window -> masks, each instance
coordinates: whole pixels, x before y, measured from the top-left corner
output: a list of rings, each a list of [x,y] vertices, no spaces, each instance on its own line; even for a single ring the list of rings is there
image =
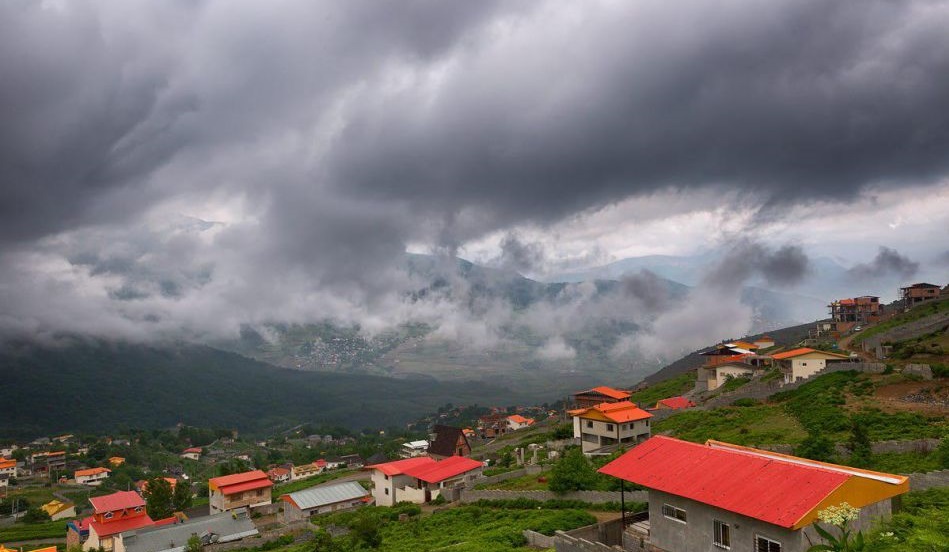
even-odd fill
[[[722,548],[730,548],[730,526],[722,521],[714,520],[713,525],[713,529],[714,535],[713,540],[713,544]]]
[[[606,426],[606,430],[609,431],[613,431],[614,429],[614,425],[612,424],[607,424]]]
[[[138,513],[142,512],[143,508],[140,506],[136,507],[135,507],[134,511],[137,513]]]
[[[687,523],[687,518],[686,511],[682,509],[672,506],[668,504],[663,504],[662,508],[662,512],[663,516],[683,523]]]
[[[387,488],[384,489],[384,494],[387,495],[389,495],[389,489]]]
[[[105,518],[103,519],[112,519],[114,515],[113,512],[106,512],[103,517]]]
[[[593,428],[593,422],[591,421],[587,421],[586,423],[586,427],[589,428]]]
[[[778,542],[756,534],[755,541],[755,552],[782,552],[782,545]]]

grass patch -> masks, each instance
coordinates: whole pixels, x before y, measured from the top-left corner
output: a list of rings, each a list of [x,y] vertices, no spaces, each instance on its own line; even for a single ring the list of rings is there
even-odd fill
[[[495,483],[477,485],[475,489],[484,490],[490,489],[495,490],[514,490],[518,491],[533,490],[548,490],[548,484],[544,474],[529,474],[523,476]],[[543,482],[538,481],[539,478],[545,478]]]
[[[726,382],[721,385],[719,389],[719,394],[728,393],[737,389],[750,382],[752,378],[746,377],[734,377],[732,378],[727,378]]]
[[[778,405],[762,405],[756,406],[718,408],[707,411],[684,411],[654,424],[653,433],[657,434],[671,430],[676,437],[695,442],[703,442],[710,438],[743,445],[753,445],[800,442],[806,434],[801,424]]]
[[[898,473],[903,474],[928,472],[942,469],[939,457],[935,452],[906,452],[904,453],[883,453],[871,455],[867,469],[889,473]]]
[[[866,408],[853,415],[854,422],[861,424],[866,430],[871,441],[898,440],[929,438],[939,438],[943,436],[946,419],[938,416],[926,417],[917,413],[905,412],[885,413],[878,409]]]
[[[67,520],[60,520],[34,524],[26,524],[18,522],[11,526],[0,529],[0,542],[11,542],[27,540],[50,538],[65,538]]]
[[[883,523],[869,535],[865,552],[902,552],[906,551],[927,552],[943,552],[949,549],[949,487],[940,487],[917,492],[906,493],[903,498],[903,511],[895,515],[889,520]]]
[[[356,470],[348,469],[336,470],[320,474],[311,478],[281,484],[274,486],[272,493],[273,499],[277,500],[281,495],[306,489],[325,482],[331,481],[350,474],[355,473]]]
[[[654,406],[657,401],[663,399],[680,395],[694,387],[696,379],[696,371],[693,370],[680,375],[655,384],[632,394],[630,400],[641,406]]]
[[[784,402],[789,413],[795,417],[808,432],[820,434],[835,440],[844,440],[852,424],[842,408],[846,402],[845,393],[847,386],[857,379],[858,373],[854,371],[829,373],[818,377],[796,389],[772,395],[771,400],[775,402]]]

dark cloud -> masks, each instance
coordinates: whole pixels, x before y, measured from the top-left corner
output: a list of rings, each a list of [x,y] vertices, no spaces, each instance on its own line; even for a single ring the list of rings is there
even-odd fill
[[[732,247],[719,262],[713,265],[704,277],[704,284],[714,288],[732,290],[739,289],[752,278],[758,275],[762,276],[767,283],[780,286],[787,286],[800,283],[808,273],[811,261],[799,246],[785,245],[774,251],[757,242],[743,241]]]
[[[652,272],[647,270],[643,270],[637,273],[625,275],[620,280],[620,289],[625,296],[632,297],[641,302],[643,308],[650,313],[655,313],[665,309],[670,301],[669,284]]]
[[[871,262],[856,265],[848,270],[848,275],[861,280],[886,278],[894,276],[905,279],[913,276],[919,271],[919,263],[914,261],[895,250],[881,245],[877,254]]]
[[[536,243],[526,243],[514,233],[506,235],[500,242],[500,255],[491,263],[505,269],[512,270],[522,274],[531,272],[544,266],[546,258],[545,252],[542,246]]]

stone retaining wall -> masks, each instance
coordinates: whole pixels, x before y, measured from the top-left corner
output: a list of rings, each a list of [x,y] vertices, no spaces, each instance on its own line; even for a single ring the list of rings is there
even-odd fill
[[[528,499],[541,501],[554,500],[577,500],[589,503],[601,503],[614,502],[618,503],[621,501],[620,492],[586,491],[575,491],[559,495],[551,491],[470,490],[466,489],[462,493],[460,499],[461,503],[469,503],[481,500],[501,500]],[[626,502],[647,502],[649,494],[645,491],[626,491],[625,496]]]
[[[915,473],[909,475],[911,491],[917,491],[924,490],[935,487],[945,487],[949,486],[949,470],[942,470],[926,473]]]
[[[888,342],[898,342],[917,337],[921,335],[940,330],[949,323],[949,312],[940,312],[902,325],[889,331],[871,337],[860,342],[865,352],[874,352],[878,358],[882,358],[882,344]]]
[[[547,465],[532,465],[492,476],[485,476],[477,478],[467,483],[468,488],[472,488],[478,485],[499,483],[507,480],[514,479],[530,474],[539,474],[550,469],[553,466]]]

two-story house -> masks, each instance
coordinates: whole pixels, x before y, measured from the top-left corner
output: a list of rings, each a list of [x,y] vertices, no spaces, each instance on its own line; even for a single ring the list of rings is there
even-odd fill
[[[603,447],[620,443],[638,443],[650,437],[650,419],[652,415],[629,401],[621,401],[614,403],[605,403],[587,408],[568,411],[573,418],[574,438],[579,439],[584,453],[591,453]]]
[[[426,440],[417,440],[405,443],[401,446],[399,454],[401,458],[412,458],[426,455],[430,443]]]
[[[535,423],[534,419],[515,414],[507,417],[507,426],[510,431],[515,431],[529,427]]]
[[[109,477],[111,470],[101,467],[78,470],[74,472],[74,477],[76,484],[92,486],[97,486]]]
[[[715,441],[698,444],[656,435],[598,470],[602,473],[648,488],[648,512],[634,515],[623,539],[637,549],[667,552],[689,552],[725,549],[735,552],[803,552],[822,540],[812,527],[822,509],[846,503],[861,510],[853,527],[864,530],[874,521],[891,515],[893,498],[909,491],[908,477],[836,465]]]
[[[271,490],[273,483],[268,477],[266,473],[260,470],[246,472],[213,478],[209,480],[210,514],[214,514],[239,508],[266,505],[271,503]]]
[[[146,513],[144,498],[134,491],[123,491],[100,497],[93,497],[88,499],[94,510],[93,515],[80,521],[68,522],[67,527],[67,547],[82,543],[82,549],[88,551],[101,548],[109,552],[124,552],[124,535],[157,524]]]
[[[16,477],[17,465],[17,461],[14,459],[10,459],[0,458],[0,476],[5,475],[11,478]]]
[[[481,476],[483,466],[481,462],[460,456],[454,456],[438,461],[428,457],[419,457],[368,466],[372,471],[372,494],[378,506],[391,506],[396,503],[404,501],[423,504],[435,499],[445,491],[468,483]]]

